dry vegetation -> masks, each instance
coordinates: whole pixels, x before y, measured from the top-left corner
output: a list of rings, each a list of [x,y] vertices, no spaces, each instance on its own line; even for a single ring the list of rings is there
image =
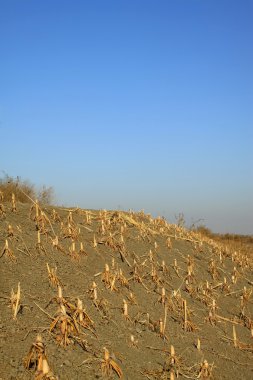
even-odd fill
[[[99,378],[150,379],[251,379],[253,375],[252,355],[253,351],[253,323],[252,314],[253,266],[251,241],[245,242],[241,239],[216,239],[202,231],[187,230],[181,226],[170,224],[162,218],[155,219],[144,213],[55,208],[32,201],[34,194],[29,192],[30,204],[22,203],[17,188],[6,195],[2,186],[0,225],[0,270],[0,353],[1,379],[94,379]]]
[[[194,229],[194,231],[198,233],[204,237],[211,239],[220,243],[227,247],[232,251],[233,250],[244,251],[244,252],[252,255],[253,251],[253,236],[248,235],[232,234],[228,234],[230,233],[223,234],[213,233],[211,230],[204,226],[200,226]]]
[[[34,185],[27,180],[23,181],[20,177],[14,178],[6,174],[3,178],[0,178],[0,202],[5,201],[5,202],[13,200],[13,195],[16,201],[23,203],[30,203],[34,199],[38,199],[41,204],[47,204],[47,205],[52,203],[53,195],[53,188],[44,186],[40,189],[36,190]]]

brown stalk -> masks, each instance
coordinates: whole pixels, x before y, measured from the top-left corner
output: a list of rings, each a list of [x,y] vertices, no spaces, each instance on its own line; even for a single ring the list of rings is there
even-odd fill
[[[129,346],[132,347],[138,348],[138,339],[137,341],[132,333],[130,336],[130,342]]]
[[[59,310],[50,326],[49,331],[55,333],[55,337],[57,342],[61,345],[65,347],[69,345],[70,343],[74,343],[72,337],[73,333],[79,333],[78,327],[75,321],[71,315],[67,314],[65,306],[62,303]]]
[[[80,242],[80,245],[79,254],[85,255],[86,257],[87,253],[85,250],[82,242]]]
[[[73,220],[72,211],[69,211],[67,219],[68,223],[68,224],[72,224],[73,222]]]
[[[238,347],[237,338],[236,330],[234,324],[233,326],[233,339],[234,347],[237,348]]]
[[[163,367],[163,371],[169,372],[170,378],[170,380],[175,378],[175,374],[177,378],[178,377],[180,369],[181,362],[181,358],[179,357],[175,354],[175,350],[173,345],[170,346],[170,351],[168,357],[167,357]]]
[[[29,369],[33,368],[36,370],[35,375],[35,380],[56,380],[49,366],[48,361],[46,354],[46,349],[44,344],[40,335],[38,335],[35,341],[32,345],[27,355],[24,359],[24,367],[29,370]]]
[[[76,309],[73,315],[73,320],[77,323],[84,328],[89,330],[96,336],[95,331],[94,333],[95,328],[94,327],[94,323],[87,313],[83,307],[82,301],[78,298],[77,301]]]
[[[12,237],[14,236],[14,232],[13,228],[9,223],[7,230],[7,237],[11,238]]]
[[[164,286],[161,291],[161,295],[158,300],[159,303],[162,303],[163,306],[165,306],[166,300],[166,292]]]
[[[17,293],[14,293],[13,288],[11,291],[11,295],[10,299],[11,305],[13,312],[13,319],[16,320],[18,312],[20,311],[21,307],[20,302],[21,296],[21,292],[20,283],[18,283]]]
[[[169,274],[169,269],[166,265],[164,260],[163,260],[161,265],[161,269],[160,270],[165,274]]]
[[[16,203],[15,195],[16,194],[12,193],[11,202],[11,207],[12,205],[11,210],[11,211],[15,213],[17,212],[17,208]]]
[[[217,310],[218,309],[215,299],[212,299],[212,303],[209,309],[209,314],[208,318],[205,318],[212,324],[210,325],[215,325],[217,322],[218,321]]]
[[[114,290],[116,291],[117,289],[115,285],[116,279],[116,275],[114,275],[110,272],[110,268],[108,264],[106,262],[104,272],[102,272],[102,282],[104,282],[105,286],[112,291]]]
[[[172,245],[170,237],[168,237],[166,241],[167,248],[170,249],[172,248]]]
[[[122,308],[124,318],[128,321],[131,321],[131,319],[128,313],[128,305],[125,299],[123,299],[123,310]]]
[[[186,300],[183,300],[183,315],[184,313],[183,322],[183,327],[184,331],[188,331],[191,332],[196,330],[197,328],[193,322],[189,320],[188,315],[187,304]]]
[[[207,379],[211,379],[212,375],[212,367],[214,366],[209,366],[207,360],[205,360],[201,363],[200,367],[199,372],[197,376],[197,379],[202,379],[200,380]]]
[[[179,274],[179,269],[177,263],[177,259],[174,259],[174,266],[173,267],[178,277],[180,277]]]
[[[5,244],[1,254],[0,258],[4,255],[5,255],[9,258],[14,262],[16,262],[16,258],[13,253],[11,249],[9,248],[9,244],[7,238],[5,241]]]
[[[48,274],[49,280],[52,285],[57,287],[62,285],[61,284],[61,283],[56,273],[57,269],[56,267],[54,268],[50,268],[48,263],[46,263]]]
[[[6,217],[4,216],[6,216],[5,209],[3,204],[0,204],[0,216]]]
[[[59,244],[59,240],[58,236],[55,236],[55,238],[51,238],[51,240],[52,244],[55,249],[64,253],[64,251],[63,247]]]
[[[37,232],[37,239],[36,248],[41,254],[41,252],[46,253],[46,250],[44,246],[41,242],[41,234],[39,229]]]
[[[104,359],[101,360],[101,367],[102,375],[106,377],[111,377],[113,372],[115,372],[119,378],[121,378],[123,377],[123,373],[121,368],[119,366],[110,356],[110,354],[108,350],[104,347]]]
[[[93,281],[92,286],[88,291],[90,294],[91,299],[96,303],[96,302],[98,299],[97,288],[97,286],[96,282]]]
[[[51,215],[54,222],[61,222],[61,219],[59,215],[54,208],[52,211],[52,214]]]
[[[97,242],[95,234],[94,233],[93,240],[93,248],[97,248]]]
[[[72,259],[76,260],[80,260],[80,257],[77,251],[76,250],[75,240],[73,238],[71,244],[71,245],[69,249],[70,254]]]
[[[85,213],[86,219],[86,223],[89,225],[91,225],[91,217],[90,212],[86,211]]]

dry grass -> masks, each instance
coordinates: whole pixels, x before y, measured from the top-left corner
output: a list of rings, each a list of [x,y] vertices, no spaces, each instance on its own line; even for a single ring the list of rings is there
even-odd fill
[[[36,190],[34,185],[27,180],[23,180],[18,177],[14,178],[6,174],[3,178],[0,178],[0,202],[13,202],[13,195],[14,195],[15,200],[14,202],[29,203],[31,202],[31,199],[38,199],[41,204],[51,204],[53,197],[53,188],[44,186],[40,189]]]

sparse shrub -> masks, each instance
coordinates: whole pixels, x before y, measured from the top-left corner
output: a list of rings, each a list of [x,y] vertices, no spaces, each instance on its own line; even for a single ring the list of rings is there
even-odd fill
[[[29,203],[30,201],[28,197],[32,198],[32,199],[36,198],[36,192],[33,184],[26,180],[24,181],[22,180],[18,177],[15,179],[6,174],[5,174],[3,178],[0,178],[0,191],[2,192],[3,196],[3,201],[6,202],[11,202],[12,196],[12,194],[15,194],[16,200],[22,203]]]
[[[213,234],[211,230],[205,226],[203,225],[198,226],[195,230],[197,232],[209,238],[211,238]]]
[[[175,215],[176,222],[177,222],[176,224],[180,227],[184,227],[185,225],[185,221],[184,214],[182,213],[177,214],[179,215]]]
[[[3,178],[0,178],[0,192],[2,195],[2,202],[11,202],[12,198],[12,194],[14,194],[16,201],[23,203],[30,203],[32,198],[33,200],[38,199],[39,203],[44,204],[51,204],[53,199],[53,188],[44,186],[39,190],[37,191],[34,185],[27,180],[23,180],[22,181],[20,177],[14,178],[6,174],[5,174]]]
[[[38,193],[37,200],[38,198],[39,203],[44,204],[51,204],[53,199],[53,189],[54,188],[50,187],[43,186],[41,190]]]

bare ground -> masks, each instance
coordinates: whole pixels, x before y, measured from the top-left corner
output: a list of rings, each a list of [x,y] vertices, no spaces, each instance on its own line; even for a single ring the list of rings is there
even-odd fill
[[[12,212],[10,204],[3,204],[5,212],[0,219],[0,379],[99,379],[104,377],[136,380],[143,379],[196,379],[253,379],[253,354],[252,288],[253,284],[252,263],[246,253],[232,252],[219,244],[159,219],[154,219],[142,213],[111,212],[73,209],[71,215],[67,209],[55,208],[57,214],[53,214],[53,207],[47,207],[43,216],[40,208],[37,217],[35,207],[30,213],[30,205],[17,204],[17,212]],[[34,355],[28,366],[26,358],[39,333],[43,342],[41,351],[34,346]],[[47,359],[50,369],[39,370],[39,356]],[[46,263],[52,269],[57,267],[56,277],[50,282]],[[15,299],[19,282],[22,295],[20,301],[16,306]],[[58,291],[57,278],[61,285],[63,298],[58,296]],[[77,306],[78,299],[82,301],[83,309]],[[13,320],[15,305],[18,314]],[[104,360],[108,349],[110,357]],[[38,245],[38,230],[41,240]],[[80,242],[84,247],[80,253]],[[12,303],[10,299],[13,288]],[[94,291],[96,287],[97,299]]]

